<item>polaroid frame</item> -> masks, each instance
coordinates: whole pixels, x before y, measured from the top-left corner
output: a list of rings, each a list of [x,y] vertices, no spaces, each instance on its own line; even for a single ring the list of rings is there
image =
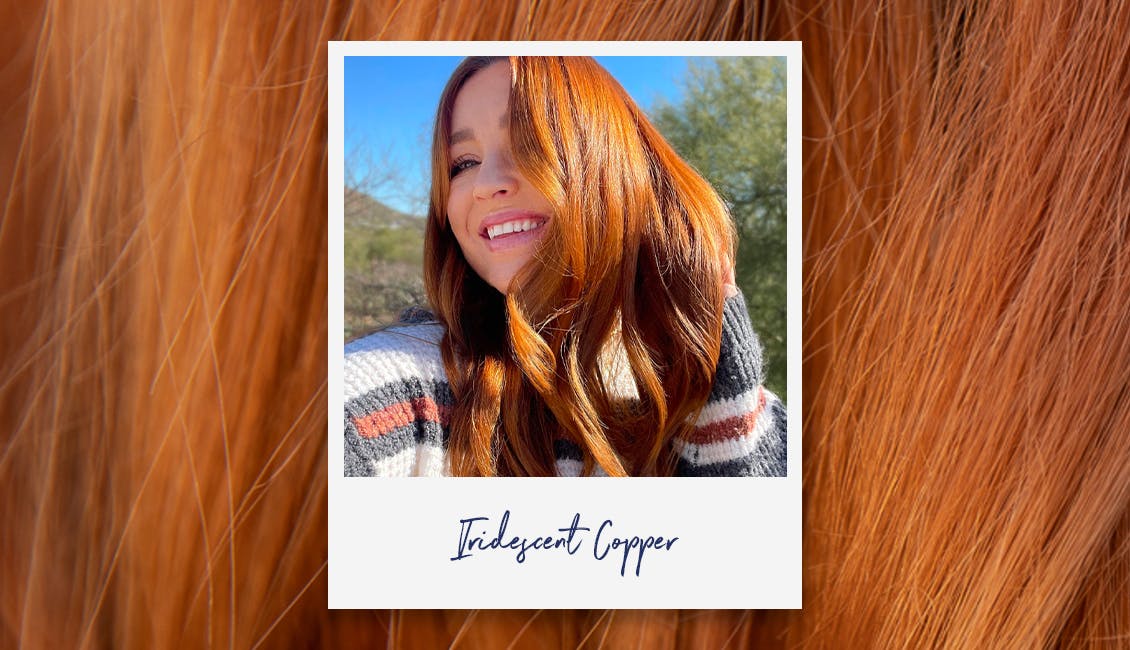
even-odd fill
[[[328,252],[328,604],[329,608],[416,609],[626,609],[649,608],[712,609],[796,609],[801,607],[802,510],[801,455],[802,438],[801,307],[801,43],[795,42],[333,42],[328,47]],[[348,478],[344,476],[343,397],[343,315],[344,57],[349,56],[451,56],[455,55],[690,56],[770,56],[787,58],[787,351],[788,421],[787,477],[773,478]],[[498,541],[491,550],[467,549],[468,535]]]

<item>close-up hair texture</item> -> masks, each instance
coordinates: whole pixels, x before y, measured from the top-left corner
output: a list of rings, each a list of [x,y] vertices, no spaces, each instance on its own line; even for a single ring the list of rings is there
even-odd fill
[[[812,3],[596,1],[425,2],[319,3],[7,3],[0,11],[0,186],[5,191],[0,236],[0,587],[0,647],[622,647],[1126,647],[1130,642],[1130,11],[1127,1],[931,2],[909,0]],[[803,42],[804,600],[800,611],[331,611],[326,608],[327,356],[327,40],[798,40]],[[577,289],[537,276],[531,295],[504,307],[535,322],[551,294]],[[517,149],[543,147],[544,126],[534,119]],[[552,179],[539,173],[529,158],[531,179],[547,190]]]

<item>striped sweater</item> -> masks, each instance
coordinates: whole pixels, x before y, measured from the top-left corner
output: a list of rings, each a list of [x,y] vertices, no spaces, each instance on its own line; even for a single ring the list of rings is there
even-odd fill
[[[397,325],[346,344],[344,368],[345,412],[345,476],[442,476],[451,474],[446,448],[453,395],[445,375],[439,344],[444,329],[425,312],[419,309],[406,311]],[[741,294],[726,299],[720,359],[710,398],[688,437],[673,441],[679,455],[676,476],[784,476],[786,471],[786,413],[780,400],[762,386],[761,346],[750,324]],[[560,440],[554,446],[558,476],[579,476],[583,466],[581,449],[570,441]]]

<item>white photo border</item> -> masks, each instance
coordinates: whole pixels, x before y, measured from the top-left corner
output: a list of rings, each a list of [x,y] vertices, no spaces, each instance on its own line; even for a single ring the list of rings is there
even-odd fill
[[[328,606],[332,609],[569,609],[799,609],[801,605],[802,528],[801,435],[802,374],[801,369],[801,42],[356,42],[330,41],[328,51],[328,483]],[[343,394],[344,302],[343,231],[344,195],[344,57],[349,56],[465,56],[475,55],[692,56],[773,56],[787,59],[787,373],[788,411],[787,477],[771,478],[344,478]],[[455,561],[463,526],[480,526],[494,536],[506,515],[505,538],[571,537],[563,547],[547,550],[530,549],[519,563],[517,550],[479,551]],[[633,539],[654,545],[641,554]],[[625,539],[628,551],[613,546]]]

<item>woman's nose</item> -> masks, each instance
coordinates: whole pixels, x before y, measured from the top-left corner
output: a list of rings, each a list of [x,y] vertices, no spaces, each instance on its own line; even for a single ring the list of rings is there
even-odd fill
[[[500,154],[495,156],[487,157],[480,164],[476,175],[474,191],[476,198],[488,199],[499,194],[512,194],[517,191],[519,182],[517,173],[509,154]]]

